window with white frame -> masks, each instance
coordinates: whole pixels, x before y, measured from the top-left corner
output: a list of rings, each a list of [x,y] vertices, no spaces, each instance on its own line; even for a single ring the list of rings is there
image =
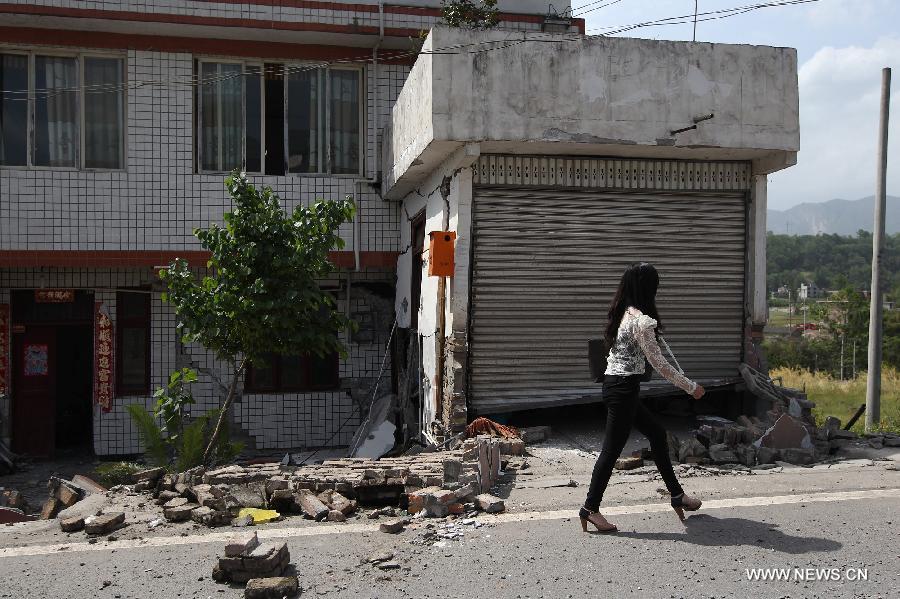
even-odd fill
[[[240,168],[248,172],[281,175],[286,173],[360,175],[363,168],[361,151],[364,113],[362,98],[362,69],[358,67],[325,67],[316,65],[210,61],[202,60],[198,62],[197,123],[197,162],[199,170],[216,172]]]
[[[70,55],[0,51],[0,166],[24,166],[102,169],[124,169],[124,124],[125,120],[124,59],[120,57],[82,54]]]

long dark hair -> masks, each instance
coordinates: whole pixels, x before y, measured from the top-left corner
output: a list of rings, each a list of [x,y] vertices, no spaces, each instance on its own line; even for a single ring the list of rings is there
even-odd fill
[[[662,325],[656,306],[655,300],[659,282],[658,272],[652,264],[644,262],[630,264],[623,274],[608,311],[608,321],[606,329],[606,342],[611,346],[615,341],[621,321],[628,307],[632,306],[658,322],[657,331],[661,329]]]

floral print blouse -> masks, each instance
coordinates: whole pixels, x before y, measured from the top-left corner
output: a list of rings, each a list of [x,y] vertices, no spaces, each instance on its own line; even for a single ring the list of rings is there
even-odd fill
[[[684,376],[679,366],[676,370],[662,355],[655,333],[657,321],[633,307],[628,307],[619,326],[616,340],[609,352],[605,374],[623,376],[641,374],[645,373],[645,359],[667,380],[689,394],[693,393],[698,384]]]

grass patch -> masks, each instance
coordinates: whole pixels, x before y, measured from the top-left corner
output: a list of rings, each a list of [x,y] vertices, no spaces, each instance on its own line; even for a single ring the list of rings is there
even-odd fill
[[[867,373],[863,372],[855,379],[840,381],[823,372],[814,373],[806,370],[786,368],[779,368],[769,371],[772,378],[782,377],[785,386],[805,390],[809,399],[817,404],[813,411],[818,425],[822,423],[827,416],[834,416],[841,419],[843,425],[849,420],[861,404],[866,402]],[[879,431],[900,433],[900,373],[897,369],[885,366],[882,371],[881,408]],[[864,430],[865,415],[863,415],[851,430],[861,434]]]
[[[120,484],[131,484],[133,474],[147,468],[147,466],[135,463],[122,461],[106,462],[99,465],[95,470],[97,478],[97,482],[108,488]]]

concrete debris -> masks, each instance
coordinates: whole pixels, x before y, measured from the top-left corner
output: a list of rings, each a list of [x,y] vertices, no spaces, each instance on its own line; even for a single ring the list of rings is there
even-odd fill
[[[343,512],[336,510],[330,510],[327,515],[327,521],[332,522],[342,522],[346,521],[346,516]]]
[[[280,599],[293,597],[297,595],[298,591],[298,579],[294,576],[284,577],[254,578],[248,581],[245,590],[245,599]]]
[[[328,506],[323,503],[318,497],[308,490],[302,490],[297,496],[297,501],[306,517],[319,521],[325,519],[330,511]]]
[[[244,554],[248,554],[260,545],[257,533],[255,531],[252,535],[248,535],[236,538],[228,542],[225,547],[225,557],[236,557]]]
[[[73,516],[68,518],[60,518],[59,522],[62,532],[68,532],[66,533],[81,531],[85,526],[85,521],[83,517],[79,516]]]
[[[86,533],[93,536],[107,534],[122,527],[125,521],[125,514],[122,512],[117,512],[88,517],[84,521],[84,528]]]
[[[489,513],[497,513],[505,511],[505,505],[502,499],[492,495],[484,493],[476,496],[475,498],[475,502],[479,509]]]
[[[409,520],[405,518],[400,518],[380,524],[379,529],[381,532],[391,534],[397,534],[403,531],[406,525],[409,524]]]
[[[237,555],[220,557],[217,564],[213,569],[212,576],[216,582],[228,582],[241,584],[248,583],[251,579],[281,577],[291,561],[286,542],[258,544]]]
[[[618,470],[630,470],[638,468],[643,466],[643,462],[642,458],[638,457],[624,457],[622,458],[618,458],[614,464],[614,468]]]
[[[166,519],[174,522],[178,522],[190,520],[193,510],[199,507],[197,504],[189,503],[183,497],[178,499],[184,499],[184,503],[177,505],[164,507],[163,514]]]
[[[709,447],[709,456],[713,463],[718,464],[723,464],[738,463],[739,460],[734,450],[733,451],[729,445],[722,443],[724,444],[714,444]]]
[[[16,509],[26,513],[28,505],[24,495],[17,490],[13,489],[5,489],[0,486],[0,507],[6,507]]]
[[[551,427],[547,426],[533,426],[533,427],[518,428],[521,440],[526,444],[540,443],[550,438],[551,434]]]
[[[366,558],[366,563],[375,564],[391,561],[394,557],[394,553],[388,551],[374,554],[367,559]]]
[[[757,447],[767,447],[777,449],[799,448],[811,450],[813,446],[808,429],[796,418],[788,414],[782,414],[756,443]]]

